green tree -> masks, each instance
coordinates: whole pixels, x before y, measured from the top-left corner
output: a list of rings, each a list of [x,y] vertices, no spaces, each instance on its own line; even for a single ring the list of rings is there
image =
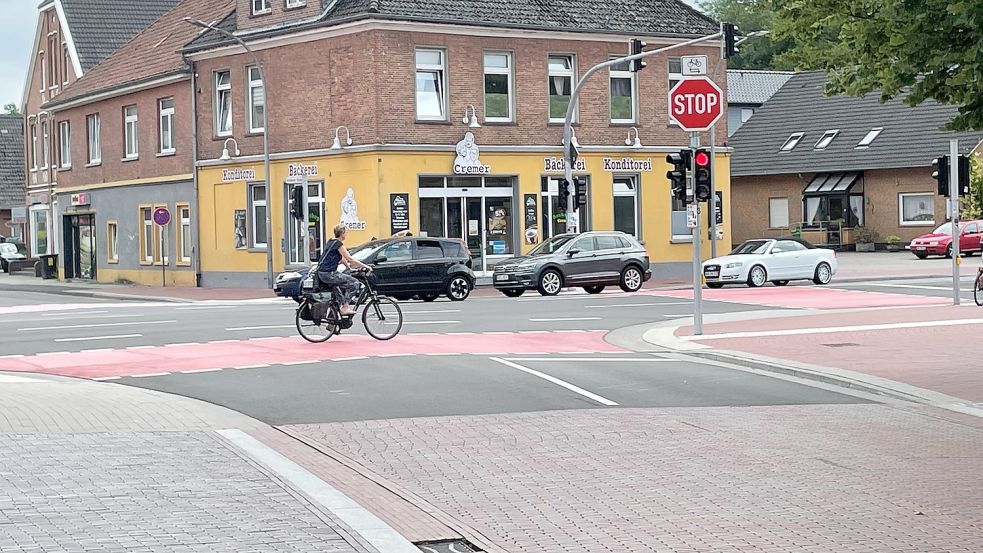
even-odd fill
[[[765,30],[770,31],[774,20],[774,8],[772,0],[707,0],[700,3],[700,8],[717,20],[735,24],[739,30],[739,34],[745,35],[751,32]],[[739,53],[728,62],[728,69],[787,70],[795,69],[793,63],[789,60],[784,59],[781,55],[791,47],[792,41],[788,39],[777,40],[769,35],[753,38],[741,44]]]
[[[792,48],[780,57],[800,69],[813,68],[824,69],[829,77],[826,93],[858,96],[877,91],[882,102],[901,95],[908,105],[915,106],[931,98],[941,103],[959,106],[959,114],[947,125],[952,131],[983,128],[983,6],[982,0],[772,0],[775,10],[772,31],[778,39],[791,40]]]
[[[16,104],[12,103],[7,103],[9,104],[4,105],[3,110],[5,114],[16,115],[20,115],[19,110]]]
[[[961,209],[961,217],[966,220],[983,218],[983,158],[974,153],[969,156],[970,162],[970,192],[967,196],[963,197],[960,203]]]

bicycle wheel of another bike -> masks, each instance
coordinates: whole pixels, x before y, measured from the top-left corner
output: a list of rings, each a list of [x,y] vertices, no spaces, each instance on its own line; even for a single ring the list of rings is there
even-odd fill
[[[974,290],[974,300],[977,306],[983,307],[983,273],[979,273],[975,283]]]
[[[325,342],[338,332],[337,324],[327,322],[330,320],[334,321],[338,320],[338,314],[336,308],[332,306],[327,314],[328,320],[314,321],[308,320],[304,320],[301,316],[305,309],[309,308],[307,302],[298,307],[295,318],[296,327],[301,336],[306,340],[313,343],[318,343]]]
[[[397,302],[389,298],[379,298],[369,302],[363,309],[362,318],[363,324],[367,332],[374,338],[378,340],[388,340],[399,334],[403,321],[402,313]]]

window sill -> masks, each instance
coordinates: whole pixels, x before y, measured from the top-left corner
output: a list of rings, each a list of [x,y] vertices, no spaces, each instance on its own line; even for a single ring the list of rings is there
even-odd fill
[[[670,243],[673,244],[692,243],[692,236],[674,235],[670,238]]]
[[[252,246],[254,247],[250,247],[246,248],[247,252],[252,253],[266,253],[268,248],[266,247],[262,247]]]
[[[624,127],[628,128],[633,127],[637,127],[641,126],[638,122],[625,121],[618,121],[610,121],[609,124],[610,127]]]
[[[265,10],[257,12],[252,13],[251,12],[250,17],[254,17],[268,15],[272,14],[272,8],[270,8]]]
[[[108,261],[107,259],[107,264],[111,264],[115,265],[119,264],[119,260],[118,259],[114,260],[113,259],[109,259]]]
[[[156,154],[156,158],[171,157],[176,156],[176,151],[172,150],[172,151],[161,152]]]
[[[135,156],[137,157],[125,157],[121,159],[121,162],[128,162],[137,161],[139,160],[139,156]]]
[[[213,136],[212,140],[215,141],[223,141],[233,137],[233,133],[231,132],[227,132],[229,133],[218,133],[214,135]]]
[[[264,134],[264,130],[261,128],[257,130],[255,129],[251,130],[244,136],[247,137],[262,137]]]
[[[483,121],[483,125],[494,126],[518,126],[517,122],[513,120],[508,120],[494,121],[487,120]]]
[[[932,222],[899,222],[899,227],[933,227],[937,225],[934,221]]]
[[[286,5],[285,6],[284,11],[292,11],[301,9],[307,7],[307,3],[305,1],[304,3],[292,6]]]
[[[551,120],[548,122],[548,126],[553,127],[562,127],[566,124],[564,120],[556,121]],[[571,124],[572,127],[579,127],[580,125],[579,121],[573,121]]]
[[[181,261],[176,263],[176,266],[181,267],[189,267],[191,266],[191,262],[189,261]]]
[[[449,126],[453,124],[447,120],[438,120],[420,119],[416,119],[416,124],[435,125],[442,125]]]
[[[85,165],[85,168],[91,168],[101,166],[101,160],[99,161],[91,162]]]
[[[60,173],[63,172],[67,172],[72,170],[72,166],[70,165],[66,165],[68,166],[59,167],[56,171]]]

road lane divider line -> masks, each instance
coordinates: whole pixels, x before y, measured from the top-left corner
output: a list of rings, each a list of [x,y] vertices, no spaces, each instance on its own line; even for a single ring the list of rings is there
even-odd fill
[[[823,327],[801,328],[779,330],[738,332],[715,334],[708,334],[697,336],[677,336],[681,339],[692,341],[783,336],[856,332],[918,328],[975,325],[983,324],[983,318],[965,319],[910,322],[844,326],[834,327]]]
[[[567,389],[603,405],[610,406],[618,406],[618,403],[583,389],[575,385],[560,379],[533,369],[526,367],[499,357],[491,357],[490,359],[499,363],[515,369],[540,378]]]
[[[178,343],[164,344],[164,347],[177,347],[188,346],[201,345],[201,343],[197,342],[185,342],[183,343]]]
[[[140,346],[129,346],[124,349],[131,350],[152,349],[157,347],[159,346],[149,345],[142,345]]]
[[[8,355],[4,355],[0,356],[0,359],[8,359],[21,358],[25,356],[24,354],[10,354]]]
[[[430,356],[453,356],[462,355],[462,353],[458,352],[437,352],[433,353],[426,353],[423,355]]]
[[[589,305],[582,306],[587,309],[608,308],[642,307],[663,306],[692,305],[692,302],[658,302],[656,303],[644,303],[622,304]]]
[[[417,354],[413,353],[389,353],[387,354],[382,354],[376,355],[376,357],[385,358],[400,357],[413,356]]]
[[[531,322],[554,322],[577,321],[586,321],[601,320],[601,317],[560,317],[558,318],[533,318],[527,319]]]
[[[150,373],[130,375],[133,378],[140,378],[155,377],[171,375],[171,372],[159,372],[155,373]]]
[[[367,359],[370,357],[368,356],[350,356],[352,357],[335,358],[330,360],[337,361],[345,361],[360,360]]]
[[[94,336],[86,337],[63,338],[54,339],[55,342],[69,342],[92,341],[97,340],[120,339],[144,337],[142,334],[125,334],[121,335]]]
[[[270,364],[256,364],[250,365],[236,366],[232,368],[236,370],[250,369],[267,368],[271,366]]]
[[[262,325],[258,326],[253,326],[237,327],[225,328],[225,331],[240,331],[259,330],[274,329],[295,328],[295,325]]]
[[[67,355],[71,353],[67,351],[56,351],[54,352],[45,352],[37,353],[36,356],[42,356],[63,355]]]
[[[107,323],[84,324],[76,325],[65,325],[45,327],[32,327],[18,328],[17,331],[37,331],[54,330],[84,328],[109,327],[144,325],[152,325],[177,323],[177,320],[160,320],[158,321],[137,321],[129,322]]]
[[[299,361],[282,362],[281,365],[290,366],[312,364],[321,362],[321,360],[303,360]]]
[[[202,310],[225,309],[232,309],[237,308],[240,306],[232,305],[215,305],[213,306],[202,306],[180,307],[176,307],[175,310]]]
[[[80,353],[101,353],[115,351],[117,350],[114,348],[98,348],[96,349],[84,349],[80,350]]]
[[[203,368],[205,369],[200,369],[188,370],[180,371],[181,374],[194,374],[201,373],[218,372],[224,370],[221,368]]]
[[[122,377],[118,376],[107,376],[105,377],[96,377],[92,378],[92,380],[97,381],[105,381],[118,380]]]
[[[97,311],[93,311],[78,313],[80,312],[73,312],[72,315],[75,316],[83,316],[91,314],[104,314],[110,312],[107,310],[101,310]],[[44,313],[40,315],[43,317],[64,317],[67,315],[63,312],[59,312],[57,313]]]
[[[212,344],[233,343],[240,342],[240,340],[236,339],[226,339],[224,340],[212,340],[207,342],[207,343]]]
[[[510,357],[505,359],[511,361],[559,362],[575,361],[582,362],[663,362],[674,361],[670,359],[650,358],[618,357],[620,358],[608,357],[564,357],[559,358],[553,357]],[[592,355],[604,352],[575,352],[581,354],[588,353]],[[611,353],[619,353],[624,354],[624,352],[608,352]]]

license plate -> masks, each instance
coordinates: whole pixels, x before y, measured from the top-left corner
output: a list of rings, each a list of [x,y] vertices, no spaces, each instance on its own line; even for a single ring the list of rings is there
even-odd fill
[[[709,278],[715,278],[719,276],[719,271],[705,271],[705,276]]]
[[[918,247],[914,248],[919,251],[923,251],[926,250],[926,247],[922,246],[918,246]]]
[[[505,281],[509,280],[509,275],[503,274],[499,274],[501,275],[495,275],[495,280],[498,281]]]

